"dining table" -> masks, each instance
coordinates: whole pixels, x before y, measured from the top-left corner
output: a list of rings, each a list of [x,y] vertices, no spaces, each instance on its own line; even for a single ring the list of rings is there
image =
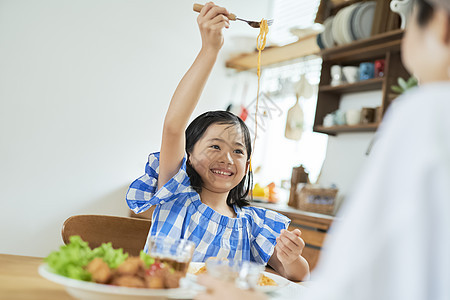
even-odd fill
[[[38,273],[38,266],[43,263],[43,258],[17,255],[4,254],[0,254],[0,299],[17,300],[21,299],[51,300],[55,299],[62,300],[71,300],[75,299],[67,293],[65,287],[52,282],[42,277]]]
[[[39,266],[44,262],[42,257],[36,257],[16,255],[6,254],[0,254],[0,299],[17,300],[29,299],[44,300],[73,300],[74,298],[68,294],[64,286],[55,283],[44,278],[39,275],[38,270]],[[292,282],[289,285],[279,291],[270,294],[268,298],[272,300],[285,299],[300,299],[303,293],[306,285]],[[269,269],[265,269],[270,272],[275,272]]]

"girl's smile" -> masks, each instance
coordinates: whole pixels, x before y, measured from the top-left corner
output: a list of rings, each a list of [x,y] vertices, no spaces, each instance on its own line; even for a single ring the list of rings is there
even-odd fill
[[[211,169],[211,172],[217,175],[217,176],[226,178],[233,175],[234,173],[227,170],[219,169]]]

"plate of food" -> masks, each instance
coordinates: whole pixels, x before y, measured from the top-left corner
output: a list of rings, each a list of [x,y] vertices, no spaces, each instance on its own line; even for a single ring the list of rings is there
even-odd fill
[[[183,285],[189,261],[180,261],[181,256],[166,257],[152,256],[142,252],[137,256],[133,257],[119,249],[113,249],[110,243],[103,244],[98,248],[90,249],[87,243],[81,240],[80,236],[71,236],[69,244],[62,246],[59,251],[52,252],[39,267],[38,271],[41,276],[55,283],[65,286],[68,293],[78,299],[92,299],[96,300],[105,299],[111,300],[126,299],[159,299],[163,298],[192,299],[197,291],[191,291]],[[174,244],[171,241],[172,249]]]
[[[289,285],[290,281],[282,276],[265,271],[263,271],[260,275],[255,289],[262,292],[267,293],[274,291]],[[206,264],[201,262],[190,262],[187,272],[187,279],[192,281],[196,281],[196,276],[203,274],[207,272]]]
[[[112,285],[110,284],[102,284],[69,278],[58,274],[46,264],[39,265],[38,271],[41,276],[53,282],[64,286],[69,294],[77,299],[105,300],[106,299],[110,300],[129,299],[135,300],[140,299],[161,299],[161,297],[179,299],[191,299],[195,296],[195,292],[184,288],[153,289],[151,288],[136,288]]]

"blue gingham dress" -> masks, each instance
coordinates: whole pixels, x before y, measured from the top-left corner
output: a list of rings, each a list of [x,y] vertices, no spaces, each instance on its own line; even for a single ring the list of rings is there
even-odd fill
[[[191,187],[189,178],[186,172],[186,156],[183,160],[180,170],[161,188],[156,192],[159,168],[159,153],[151,153],[145,168],[145,174],[131,184],[126,197],[127,205],[136,213],[140,213],[146,210],[152,205],[156,205],[152,218],[152,224],[148,236],[169,237],[173,239],[187,239],[193,241],[196,245],[192,261],[197,262],[203,262],[209,257],[221,257],[231,259],[252,261],[263,264],[267,263],[274,250],[276,239],[282,229],[286,229],[290,223],[290,219],[276,212],[261,208],[246,206],[241,208],[234,206],[237,217],[231,218],[220,214],[201,202],[199,194]],[[147,242],[143,251],[148,252]]]

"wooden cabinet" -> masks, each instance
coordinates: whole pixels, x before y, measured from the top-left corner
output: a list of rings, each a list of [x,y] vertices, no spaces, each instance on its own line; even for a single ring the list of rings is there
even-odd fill
[[[397,95],[391,91],[390,87],[397,84],[397,78],[402,77],[406,79],[410,76],[402,64],[400,52],[403,30],[397,30],[377,35],[368,39],[356,41],[350,44],[332,48],[321,51],[321,55],[323,60],[314,125],[314,131],[333,135],[343,132],[374,131],[377,129],[382,117],[388,107]],[[326,115],[338,109],[341,97],[343,94],[367,91],[373,91],[378,90],[382,92],[382,97],[380,105],[381,112],[380,118],[369,124],[360,124],[350,126],[346,125],[327,127],[322,126],[323,120]],[[330,86],[331,79],[330,70],[333,65],[350,66],[358,66],[363,62],[373,62],[379,59],[385,59],[384,77],[375,78],[337,86]]]

